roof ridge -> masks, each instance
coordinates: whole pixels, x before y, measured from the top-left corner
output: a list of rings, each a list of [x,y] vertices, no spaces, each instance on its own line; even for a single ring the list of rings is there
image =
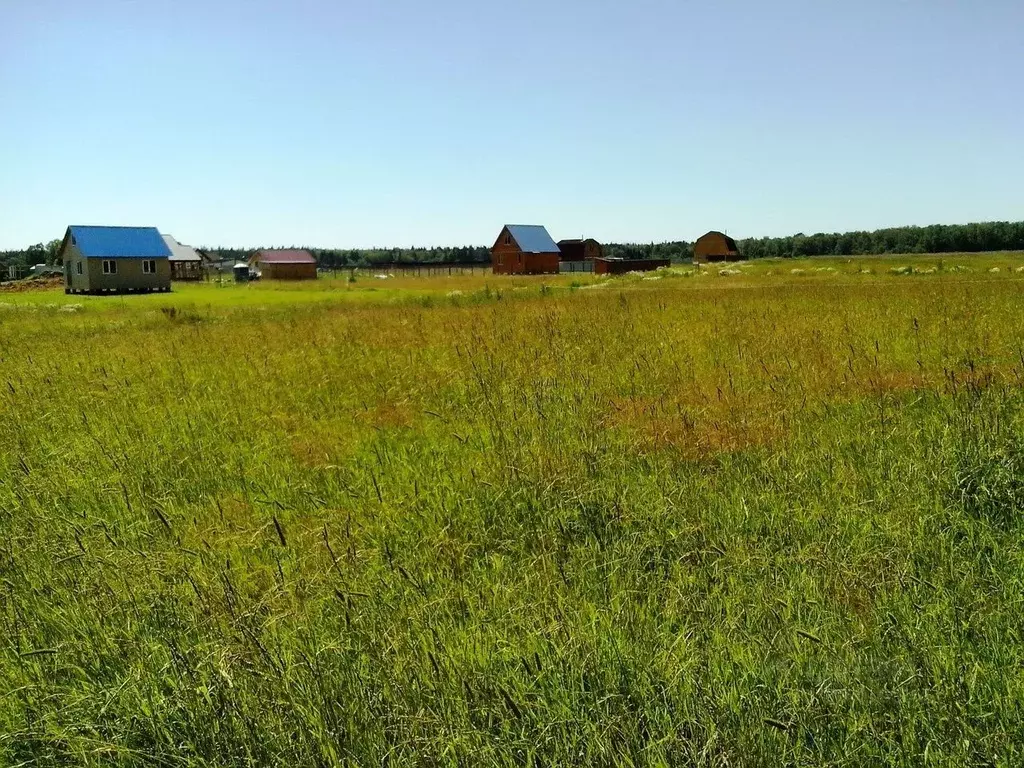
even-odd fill
[[[75,224],[68,227],[75,228],[108,229],[155,229],[159,231],[157,227],[150,225],[106,225],[84,224]]]

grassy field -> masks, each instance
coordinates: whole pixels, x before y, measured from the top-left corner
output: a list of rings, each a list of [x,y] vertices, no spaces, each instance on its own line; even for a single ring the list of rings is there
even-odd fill
[[[1024,254],[766,262],[635,276],[360,278],[303,285],[184,286],[162,296],[89,298],[54,292],[0,293],[0,765],[707,765],[1019,765],[1024,763],[1024,271]]]

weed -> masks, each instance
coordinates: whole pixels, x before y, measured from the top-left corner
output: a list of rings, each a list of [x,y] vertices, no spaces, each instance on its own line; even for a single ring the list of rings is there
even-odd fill
[[[662,270],[663,279],[599,278],[566,292],[574,278],[501,276],[184,287],[167,296],[79,299],[86,311],[57,312],[70,301],[57,292],[4,293],[0,337],[0,765],[586,765],[1015,765],[1024,761],[1020,509],[1024,506],[1020,289],[1015,278],[963,279],[950,268],[924,280],[888,274],[893,259],[879,256],[828,273],[807,259],[792,278],[785,262],[745,267],[742,280],[670,279],[715,271]],[[898,264],[931,268],[935,257],[900,257]]]

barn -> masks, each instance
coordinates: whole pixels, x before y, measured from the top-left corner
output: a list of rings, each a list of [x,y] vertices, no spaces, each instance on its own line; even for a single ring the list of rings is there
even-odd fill
[[[562,261],[577,262],[592,260],[598,258],[603,258],[604,254],[602,245],[596,240],[592,238],[559,240],[557,244],[559,249]]]
[[[156,227],[74,226],[68,227],[58,254],[64,265],[65,292],[78,294],[167,292],[171,289],[170,250]]]
[[[737,261],[741,258],[735,240],[722,232],[712,231],[700,237],[693,245],[693,259],[694,263],[721,261]]]
[[[177,281],[193,281],[203,279],[205,273],[203,260],[199,253],[191,247],[180,243],[171,235],[163,235],[164,240],[171,254],[169,258],[171,279]]]
[[[558,246],[553,240],[545,227],[537,225],[505,225],[492,248],[492,271],[497,274],[558,274],[561,254]]]
[[[317,263],[315,258],[308,250],[296,249],[275,250],[267,249],[259,251],[250,258],[249,263],[250,269],[255,270],[263,279],[292,280],[305,280],[317,278]]]

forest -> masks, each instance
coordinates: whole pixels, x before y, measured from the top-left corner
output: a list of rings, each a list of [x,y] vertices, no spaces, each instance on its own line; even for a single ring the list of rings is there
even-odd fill
[[[959,225],[932,225],[923,227],[909,226],[868,231],[837,233],[797,234],[785,237],[747,238],[738,241],[739,252],[747,259],[770,258],[791,258],[817,256],[843,256],[926,253],[981,252],[1024,250],[1024,222],[987,222]],[[628,258],[669,258],[675,261],[688,261],[692,256],[692,242],[675,242],[643,244],[610,244],[605,246],[607,255]]]
[[[1024,250],[1024,221],[1014,222],[991,222],[951,225],[909,226],[868,231],[837,233],[796,234],[784,237],[747,238],[738,241],[740,253],[747,259],[871,255],[895,253],[940,253]],[[393,263],[478,263],[490,261],[489,247],[484,246],[460,247],[347,249],[311,249],[321,266],[328,268]],[[667,258],[681,263],[692,258],[692,243],[685,241],[659,243],[605,244],[606,256],[629,258]],[[46,244],[39,243],[22,250],[0,252],[0,267],[59,263],[60,239]],[[201,249],[227,259],[246,260],[254,249],[214,248]]]

